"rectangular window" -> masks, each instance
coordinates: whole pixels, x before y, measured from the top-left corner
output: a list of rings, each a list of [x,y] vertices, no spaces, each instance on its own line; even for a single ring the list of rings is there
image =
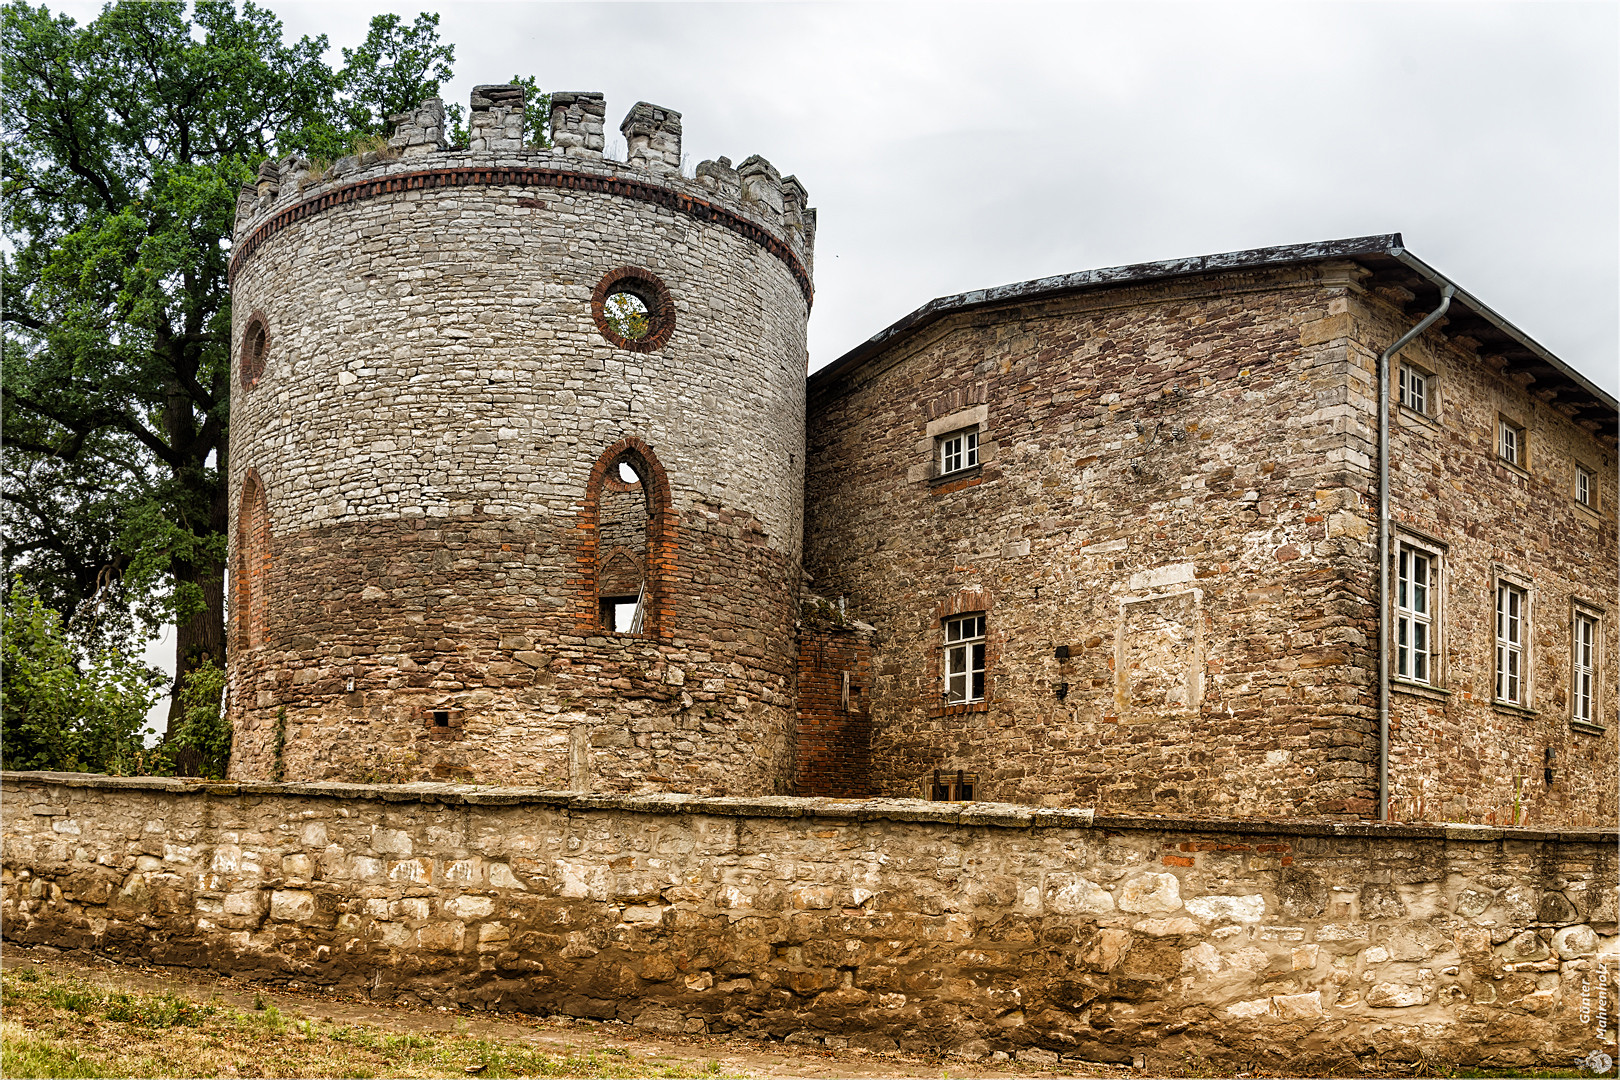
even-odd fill
[[[939,439],[939,473],[943,475],[975,467],[979,464],[978,449],[979,432],[975,429],[955,432]]]
[[[1597,650],[1599,638],[1598,617],[1577,609],[1574,618],[1572,680],[1572,719],[1589,724],[1595,724],[1595,701],[1597,694]]]
[[[1576,471],[1575,497],[1577,502],[1585,506],[1592,507],[1594,503],[1593,495],[1594,477],[1591,471],[1583,467],[1577,466]]]
[[[949,618],[945,623],[944,694],[949,704],[983,701],[985,688],[985,618],[983,614]]]
[[[1525,679],[1524,650],[1527,594],[1524,590],[1505,582],[1498,582],[1496,597],[1496,629],[1495,698],[1499,701],[1515,704],[1524,704],[1524,683]]]
[[[1500,458],[1510,464],[1520,468],[1525,468],[1527,459],[1524,429],[1503,418],[1499,418],[1499,433],[1498,450]]]
[[[1399,401],[1401,406],[1426,415],[1429,410],[1429,383],[1431,376],[1407,364],[1401,364],[1399,376]]]
[[[1434,683],[1434,660],[1439,651],[1439,644],[1436,640],[1436,603],[1439,579],[1440,559],[1438,553],[1416,548],[1403,541],[1397,546],[1396,617],[1395,623],[1396,673],[1398,677],[1424,683]]]

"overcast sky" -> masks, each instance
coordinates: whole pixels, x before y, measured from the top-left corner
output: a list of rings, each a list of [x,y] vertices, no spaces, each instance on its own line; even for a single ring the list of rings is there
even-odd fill
[[[1074,270],[1269,245],[1401,231],[1409,248],[1613,393],[1616,389],[1620,162],[1620,6],[1613,3],[1081,4],[1053,6],[425,3],[270,2],[291,35],[326,33],[334,46],[357,44],[376,11],[440,11],[442,39],[456,44],[456,77],[445,98],[465,102],[471,85],[533,74],[543,88],[605,91],[611,132],[637,99],[681,110],[688,161],[762,154],[803,182],[820,214],[810,363],[817,368],[935,296]]]

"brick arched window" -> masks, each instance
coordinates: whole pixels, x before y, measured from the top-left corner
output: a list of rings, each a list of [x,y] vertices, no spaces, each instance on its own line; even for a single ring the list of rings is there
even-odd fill
[[[268,319],[261,311],[254,311],[250,317],[244,329],[240,344],[238,362],[241,382],[244,388],[252,390],[264,373],[270,342]]]
[[[670,633],[675,569],[675,525],[667,476],[649,445],[630,436],[605,449],[591,470],[579,520],[578,563],[581,583],[575,613],[582,631],[593,634],[609,632],[658,637]]]
[[[270,558],[268,509],[265,488],[257,470],[250,468],[243,482],[238,513],[234,575],[235,623],[236,642],[244,649],[256,649],[264,645],[268,614],[267,599],[265,595]]]

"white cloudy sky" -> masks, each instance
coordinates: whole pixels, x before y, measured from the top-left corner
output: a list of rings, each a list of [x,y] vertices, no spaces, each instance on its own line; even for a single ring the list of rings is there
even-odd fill
[[[681,110],[689,160],[760,153],[804,183],[820,213],[811,366],[820,366],[934,296],[1066,271],[1283,243],[1401,231],[1409,248],[1612,392],[1620,388],[1617,360],[1620,4],[1409,3],[932,5],[406,3],[379,5],[271,0],[290,34],[327,33],[334,46],[358,42],[376,11],[440,11],[442,38],[457,45],[457,77],[445,97],[464,101],[472,84],[534,74],[543,88],[605,91],[611,128],[641,98]]]

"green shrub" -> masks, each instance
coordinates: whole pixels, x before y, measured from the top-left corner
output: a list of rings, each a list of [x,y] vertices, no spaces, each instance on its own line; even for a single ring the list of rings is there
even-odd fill
[[[143,726],[146,713],[161,692],[164,676],[112,645],[92,652],[69,635],[60,616],[18,577],[9,590],[0,631],[0,756],[6,768],[127,773],[134,768],[146,735],[152,732]]]

